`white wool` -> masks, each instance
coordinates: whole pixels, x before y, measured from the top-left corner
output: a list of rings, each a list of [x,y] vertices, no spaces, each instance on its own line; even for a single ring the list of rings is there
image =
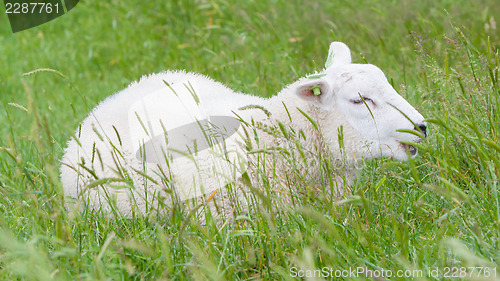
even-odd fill
[[[400,142],[419,142],[423,139],[413,134],[397,131],[402,129],[420,131],[417,127],[425,129],[424,117],[395,91],[379,68],[368,64],[352,64],[349,49],[344,43],[333,42],[330,47],[326,68],[321,72],[311,76],[302,78],[286,87],[277,95],[269,99],[238,93],[203,75],[178,71],[170,71],[146,76],[122,91],[104,100],[85,119],[69,143],[62,161],[61,178],[68,203],[87,203],[91,209],[110,212],[109,202],[115,202],[119,212],[129,217],[134,212],[144,213],[160,204],[172,204],[172,191],[181,201],[214,192],[233,180],[226,171],[234,168],[232,175],[240,176],[244,172],[247,159],[243,150],[235,146],[243,132],[241,128],[226,142],[227,146],[218,150],[214,147],[186,157],[171,158],[169,164],[159,161],[148,163],[138,156],[138,151],[155,131],[155,135],[163,135],[167,131],[213,116],[233,116],[249,123],[253,121],[275,127],[277,121],[301,131],[307,136],[304,146],[311,151],[327,150],[333,158],[348,162],[343,171],[350,180],[355,170],[355,161],[383,157],[391,157],[397,160],[407,160],[409,150],[415,153],[414,148]],[[259,147],[272,147],[280,144],[276,137],[264,132],[258,132]],[[155,155],[165,156],[160,146],[152,146]],[[320,131],[316,130],[302,112],[316,121]],[[115,188],[126,184],[117,178],[125,178],[133,188]],[[343,133],[343,151],[339,147],[339,130]],[[224,160],[213,161],[216,154],[226,154]],[[208,171],[218,171],[224,175],[214,178]],[[271,113],[269,117],[255,105],[264,108]],[[335,190],[343,194],[342,186],[338,185]],[[287,168],[279,168],[282,174],[288,173]],[[315,175],[314,167],[309,167],[311,174]],[[251,104],[254,109],[241,109]],[[190,158],[196,158],[196,163],[192,162]]]

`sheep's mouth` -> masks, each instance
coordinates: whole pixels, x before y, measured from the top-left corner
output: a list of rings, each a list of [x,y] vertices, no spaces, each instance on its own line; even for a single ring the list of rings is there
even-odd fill
[[[414,146],[407,144],[401,143],[401,145],[405,151],[408,151],[409,152],[411,156],[413,156],[417,155],[418,149]]]

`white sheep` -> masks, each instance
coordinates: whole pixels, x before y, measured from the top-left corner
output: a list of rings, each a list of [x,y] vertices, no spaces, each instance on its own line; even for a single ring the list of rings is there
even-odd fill
[[[251,124],[263,128],[276,128],[278,122],[284,126],[304,133],[303,148],[313,153],[327,150],[333,159],[342,160],[345,166],[340,169],[349,183],[354,175],[356,161],[382,157],[406,160],[409,155],[416,156],[417,149],[405,142],[419,143],[427,132],[423,116],[395,91],[379,68],[369,64],[352,64],[349,48],[344,43],[334,42],[330,46],[328,59],[323,71],[300,79],[284,88],[278,95],[268,99],[237,93],[205,76],[181,71],[169,71],[147,76],[100,103],[87,117],[69,142],[62,161],[61,178],[68,205],[75,202],[85,204],[92,210],[110,213],[114,204],[116,211],[129,218],[134,213],[144,214],[162,204],[171,205],[173,198],[184,200],[203,195],[212,197],[217,189],[223,193],[224,186],[244,173],[252,159],[247,156],[242,139]],[[284,145],[283,140],[267,130],[256,130],[257,138],[252,140],[253,146],[262,149]],[[337,186],[331,188],[342,195],[345,182],[335,178]],[[313,178],[320,176],[315,165],[306,168]],[[277,167],[277,174],[284,176],[290,171],[285,167]],[[215,131],[224,136],[208,134],[204,131]],[[417,132],[412,135],[408,130]]]

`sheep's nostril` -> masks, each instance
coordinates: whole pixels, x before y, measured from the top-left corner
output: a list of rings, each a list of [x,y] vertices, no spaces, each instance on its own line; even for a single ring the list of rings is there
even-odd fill
[[[426,131],[427,127],[425,124],[417,124],[418,128],[418,129],[415,127],[416,130],[420,131],[423,135],[425,138],[427,135]]]

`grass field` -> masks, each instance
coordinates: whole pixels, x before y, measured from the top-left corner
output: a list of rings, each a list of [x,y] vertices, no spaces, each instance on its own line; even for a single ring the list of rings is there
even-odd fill
[[[69,13],[51,22],[13,35],[2,7],[0,19],[0,207],[0,280],[295,280],[295,275],[317,269],[346,270],[365,267],[380,274],[381,270],[411,274],[415,277],[362,277],[344,276],[344,280],[437,280],[462,279],[469,280],[500,279],[500,87],[499,83],[500,7],[495,0],[349,1],[241,1],[237,4],[223,1],[83,1]],[[275,210],[264,204],[260,211],[219,226],[186,221],[181,215],[162,219],[112,220],[90,214],[70,214],[64,209],[62,188],[58,176],[59,161],[66,143],[79,123],[99,101],[146,74],[171,69],[185,69],[206,74],[236,90],[267,97],[299,78],[322,68],[330,41],[343,41],[351,47],[354,62],[375,64],[383,70],[398,92],[425,116],[430,124],[429,137],[419,145],[419,157],[404,164],[383,158],[365,163],[362,174],[355,184],[353,194],[337,205],[305,195],[290,209]],[[438,277],[430,270],[440,269]],[[323,279],[317,275],[306,280]]]

